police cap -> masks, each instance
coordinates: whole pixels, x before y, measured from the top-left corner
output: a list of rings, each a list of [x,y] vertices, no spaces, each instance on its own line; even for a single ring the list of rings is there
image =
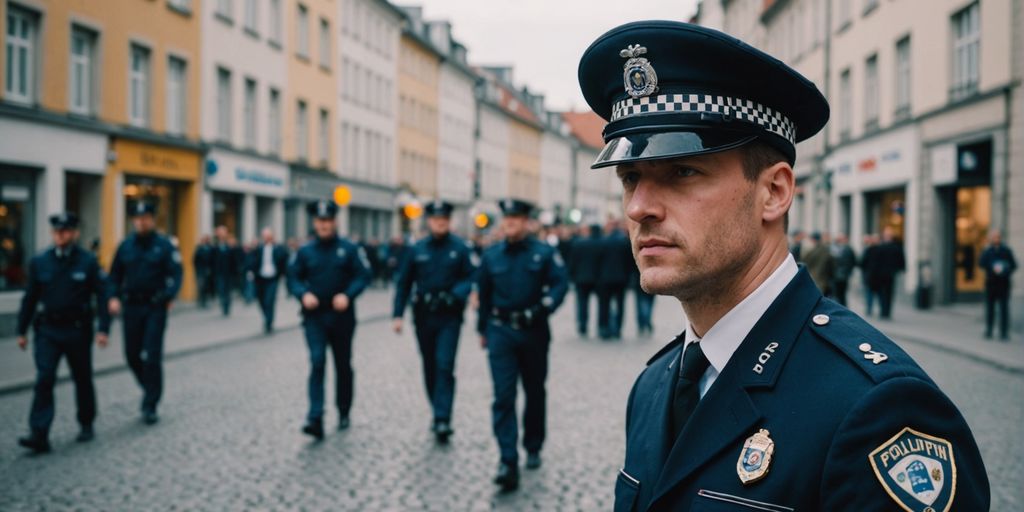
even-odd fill
[[[450,217],[454,207],[451,203],[438,199],[433,201],[432,201],[425,206],[424,210],[427,216],[433,216]]]
[[[76,229],[79,224],[79,218],[75,213],[69,212],[61,212],[50,216],[49,219],[50,224],[53,229]]]
[[[532,204],[523,200],[511,198],[507,198],[499,201],[499,206],[502,212],[506,216],[529,216],[534,208]]]
[[[697,25],[670,21],[640,21],[620,26],[602,35],[584,52],[579,66],[578,77],[584,98],[593,110],[608,122],[602,134],[607,145],[591,168],[605,167],[632,161],[656,160],[726,151],[759,139],[781,151],[792,164],[795,160],[795,145],[817,133],[829,119],[829,105],[814,84],[779,60],[729,35]]]
[[[326,200],[311,201],[307,206],[307,212],[311,217],[320,218],[330,218],[332,219],[336,217],[338,210],[337,204],[332,201]]]
[[[155,207],[153,204],[143,201],[137,201],[131,209],[130,214],[132,216],[151,215],[155,215]]]

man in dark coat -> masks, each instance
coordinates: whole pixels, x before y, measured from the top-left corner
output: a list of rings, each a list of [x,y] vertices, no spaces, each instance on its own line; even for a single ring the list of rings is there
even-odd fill
[[[835,261],[834,271],[832,281],[832,292],[833,296],[838,303],[844,306],[847,304],[847,293],[849,285],[849,281],[857,261],[856,255],[853,250],[849,245],[848,238],[845,234],[841,233],[836,236],[832,249],[832,255]]]
[[[896,238],[893,229],[887,226],[883,229],[882,241],[875,249],[871,259],[865,269],[868,275],[869,286],[878,295],[880,310],[880,319],[891,319],[892,304],[895,288],[896,274],[905,270],[905,260],[902,242]]]
[[[796,144],[817,134],[828,121],[828,104],[815,85],[779,61],[727,35],[705,27],[669,21],[641,21],[621,26],[601,36],[585,53],[578,69],[584,96],[591,108],[609,122],[602,132],[607,143],[593,167],[614,167],[623,187],[623,206],[644,290],[678,299],[686,318],[686,330],[652,358],[635,383],[627,403],[625,460],[615,485],[615,511],[766,511],[989,510],[988,476],[969,426],[953,403],[903,350],[860,318],[821,295],[806,270],[799,268],[787,246],[785,226],[797,189],[795,178]]]
[[[243,256],[240,249],[234,244],[226,226],[217,226],[216,231],[217,240],[213,249],[212,268],[212,273],[220,303],[223,316],[229,316],[231,308],[234,289],[239,280],[243,263]]]
[[[203,235],[196,247],[193,256],[193,265],[197,286],[198,307],[205,309],[207,306],[207,302],[213,294],[214,286],[212,278],[213,250],[210,235]]]
[[[247,273],[251,275],[255,295],[264,318],[264,332],[269,333],[273,331],[278,286],[281,278],[286,275],[289,256],[289,252],[286,247],[275,242],[273,230],[268,227],[263,229],[261,233],[261,242],[251,253],[247,263]]]
[[[621,335],[625,301],[625,293],[634,264],[628,238],[618,227],[617,223],[609,222],[607,229],[607,234],[601,242],[601,257],[597,281],[599,333],[600,339],[619,339]]]
[[[581,237],[574,241],[566,263],[571,280],[575,288],[576,298],[576,307],[577,332],[582,337],[586,337],[588,329],[590,297],[595,291],[599,276],[603,251],[601,226],[595,224],[589,227],[589,236]],[[604,325],[599,323],[599,328]]]
[[[990,245],[983,251],[980,261],[980,266],[985,272],[985,298],[986,324],[985,337],[991,339],[996,307],[998,306],[1000,319],[999,323],[1001,340],[1008,340],[1009,313],[1008,309],[1010,292],[1011,278],[1017,266],[1012,250],[1003,244],[1000,231],[994,231],[990,236]]]

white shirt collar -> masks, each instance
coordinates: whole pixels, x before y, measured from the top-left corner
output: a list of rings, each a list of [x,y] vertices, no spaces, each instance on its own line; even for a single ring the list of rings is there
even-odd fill
[[[685,334],[684,348],[694,341],[700,341],[702,350],[716,374],[721,372],[739,346],[774,301],[797,274],[799,269],[791,253],[778,268],[756,289],[732,309],[710,328],[702,338],[698,338],[693,331],[692,325],[688,324]]]

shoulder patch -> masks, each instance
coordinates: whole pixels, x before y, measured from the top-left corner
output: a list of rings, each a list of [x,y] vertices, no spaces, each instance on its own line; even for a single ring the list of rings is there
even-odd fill
[[[952,444],[947,440],[919,432],[907,427],[871,452],[869,456],[869,462],[882,487],[893,500],[908,512],[949,512],[956,490],[956,468]]]

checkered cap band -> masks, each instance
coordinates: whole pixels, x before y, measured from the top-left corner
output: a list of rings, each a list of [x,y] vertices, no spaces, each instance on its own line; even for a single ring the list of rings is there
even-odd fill
[[[719,95],[701,94],[663,94],[659,95],[625,99],[613,105],[611,121],[642,115],[665,113],[715,113],[733,117],[738,120],[754,124],[789,141],[795,145],[796,129],[795,124],[779,111],[750,100]]]

